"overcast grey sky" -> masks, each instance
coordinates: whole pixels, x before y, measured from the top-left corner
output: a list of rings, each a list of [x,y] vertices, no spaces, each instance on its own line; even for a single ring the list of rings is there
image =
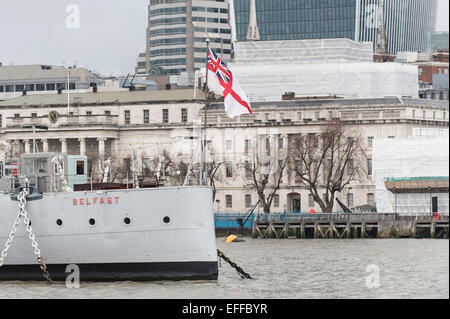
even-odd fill
[[[148,0],[0,0],[0,29],[2,33],[0,40],[0,62],[6,64],[48,64],[57,65],[78,63],[76,65],[107,74],[112,72],[124,74],[134,71],[138,51],[145,46],[145,41],[147,22],[147,10]],[[449,0],[439,0],[438,19],[436,29],[442,31],[449,31]],[[66,14],[66,6],[73,3],[79,6],[79,26],[75,16],[76,12],[72,9]],[[80,28],[70,28],[74,26]]]

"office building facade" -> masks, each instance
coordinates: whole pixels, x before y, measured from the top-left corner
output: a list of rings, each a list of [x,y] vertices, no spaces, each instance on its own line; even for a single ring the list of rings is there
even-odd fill
[[[186,72],[192,80],[195,71],[205,66],[206,60],[206,35],[210,38],[210,45],[225,61],[229,61],[231,57],[231,28],[229,22],[229,6],[228,1],[222,0],[209,1],[205,0],[150,0],[149,7],[146,50],[146,63],[147,73],[151,75],[179,75]]]
[[[303,0],[265,0],[263,1],[255,1],[257,21],[261,40],[291,40],[306,39],[347,38],[361,42],[373,42],[375,51],[378,40],[378,34],[382,26],[381,14],[383,14],[386,36],[387,53],[394,54],[399,51],[426,51],[428,35],[435,27],[437,11],[437,0],[338,0],[323,0],[319,1]],[[237,41],[246,41],[252,6],[250,0],[233,0],[234,4]]]

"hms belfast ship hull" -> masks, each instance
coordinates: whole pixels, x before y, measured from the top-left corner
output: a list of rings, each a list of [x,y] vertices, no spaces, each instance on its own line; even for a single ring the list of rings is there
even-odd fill
[[[218,269],[211,189],[206,187],[176,187],[165,188],[59,193],[44,194],[42,199],[28,202],[26,208],[42,255],[45,259],[49,273],[53,280],[66,280],[75,265],[79,267],[80,281],[153,280],[216,280],[218,275]],[[43,277],[22,221],[6,258],[4,266],[0,268],[0,280],[42,280]],[[10,196],[0,195],[0,250],[6,241],[18,212],[18,202],[11,200]]]

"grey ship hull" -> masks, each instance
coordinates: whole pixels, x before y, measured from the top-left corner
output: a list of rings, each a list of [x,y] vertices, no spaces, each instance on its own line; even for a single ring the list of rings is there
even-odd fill
[[[68,265],[76,265],[80,268],[80,281],[155,280],[217,280],[218,271],[211,189],[204,187],[180,187],[132,190],[102,191],[45,194],[42,199],[28,202],[26,207],[40,249],[53,280],[66,280],[70,270],[66,270]],[[23,224],[21,223],[4,265],[0,270],[0,280],[42,280],[43,276],[41,272]],[[5,195],[0,195],[0,250],[3,248],[18,212],[18,203]]]

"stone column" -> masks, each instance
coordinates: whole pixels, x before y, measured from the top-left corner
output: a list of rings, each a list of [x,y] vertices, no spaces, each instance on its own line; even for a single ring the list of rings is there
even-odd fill
[[[105,144],[106,138],[97,138],[98,144],[99,144],[98,149],[99,155],[99,159],[103,160],[105,155]]]
[[[85,138],[79,138],[78,140],[80,144],[80,155],[86,155],[86,142]]]
[[[24,152],[27,154],[31,152],[30,146],[30,142],[31,141],[27,140],[22,141],[24,142]]]
[[[61,146],[61,153],[66,153],[67,155],[67,139],[63,138],[61,140],[60,138]]]
[[[119,159],[119,139],[115,138],[111,140],[111,147],[112,157],[116,159]]]
[[[19,140],[12,140],[11,145],[11,151],[13,155],[13,157],[17,155],[18,153],[19,155],[21,151],[20,148],[20,144]]]
[[[40,140],[42,141],[43,147],[43,151],[44,153],[48,152],[48,141],[49,140],[45,139]]]

